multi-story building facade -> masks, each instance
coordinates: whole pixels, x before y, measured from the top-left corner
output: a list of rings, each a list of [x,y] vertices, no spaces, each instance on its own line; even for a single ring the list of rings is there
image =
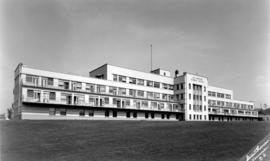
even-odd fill
[[[15,78],[13,110],[13,117],[16,119],[117,119],[140,120],[192,120],[197,121],[218,120],[222,121],[239,120],[253,120],[258,118],[258,114],[254,109],[254,103],[233,100],[232,91],[208,86],[208,81],[207,77],[189,73],[185,73],[180,76],[172,77],[169,71],[158,69],[148,73],[124,68],[106,64],[90,72],[88,77],[53,72],[31,68],[19,63],[15,71]]]

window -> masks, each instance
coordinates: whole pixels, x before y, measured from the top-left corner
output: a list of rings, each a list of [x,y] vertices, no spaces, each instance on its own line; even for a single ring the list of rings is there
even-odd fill
[[[157,102],[151,102],[151,109],[156,109],[157,107]]]
[[[147,81],[147,86],[152,87],[153,85],[153,81]]]
[[[144,80],[142,79],[137,79],[137,85],[144,85]]]
[[[212,92],[210,91],[208,91],[208,96],[212,96]]]
[[[189,110],[191,110],[191,104],[189,104]]]
[[[191,84],[189,82],[189,89],[191,89]]]
[[[109,89],[109,93],[115,95],[117,94],[117,87],[114,87],[110,86]]]
[[[165,118],[165,114],[163,112],[161,115],[162,120],[163,119]]]
[[[54,108],[49,108],[49,115],[55,115],[56,113],[56,109]]]
[[[151,118],[154,119],[155,117],[154,113],[151,113]]]
[[[130,100],[128,99],[124,102],[126,102],[126,106],[130,106]]]
[[[72,82],[72,89],[78,91],[80,91],[82,88],[82,83],[80,82]]]
[[[104,104],[109,104],[109,97],[105,97],[104,100]]]
[[[123,82],[126,83],[126,76],[120,76],[119,74],[119,82]]]
[[[124,88],[119,88],[119,95],[126,95],[126,89]]]
[[[37,85],[38,85],[38,77],[36,76],[30,75],[26,75],[26,81],[27,83],[31,83]]]
[[[56,100],[56,93],[54,92],[50,92],[49,95],[49,99],[52,100]]]
[[[176,100],[179,101],[180,99],[179,98],[179,94],[176,94]]]
[[[167,94],[162,94],[162,98],[163,100],[167,100],[168,96],[167,98]]]
[[[177,90],[181,89],[179,88],[179,84],[176,84],[176,90]]]
[[[53,78],[48,78],[48,85],[52,85],[53,87]]]
[[[138,90],[137,92],[137,96],[142,97],[144,97],[144,91]]]
[[[244,114],[244,111],[242,111],[238,110],[238,114]]]
[[[134,107],[137,107],[135,108],[140,109],[141,102],[140,101],[134,100],[133,103]]]
[[[142,107],[144,108],[148,108],[148,101],[142,101]]]
[[[87,92],[88,91],[91,92],[95,92],[95,86],[96,85],[92,84],[87,83],[85,88]]]
[[[204,101],[206,101],[206,96],[204,96]]]
[[[164,83],[162,85],[164,89],[168,89],[168,85]]]
[[[149,116],[147,112],[145,114],[145,118],[148,118]]]
[[[129,77],[129,83],[132,84],[136,84],[136,78]]]
[[[95,85],[93,84],[89,84],[89,89],[90,87],[89,91],[93,93],[95,92]]]
[[[231,99],[231,95],[229,94],[227,94],[225,95],[226,99]]]
[[[206,111],[206,106],[204,104],[204,111]]]
[[[136,90],[130,89],[129,90],[129,95],[135,97]]]
[[[107,109],[105,112],[105,117],[109,117],[109,111]]]
[[[204,115],[204,120],[206,120],[206,115]]]
[[[225,106],[225,105],[224,101],[221,101],[221,106]]]
[[[221,93],[221,98],[225,98],[225,97],[223,93]]]
[[[160,109],[164,109],[164,103],[160,103]]]
[[[117,98],[113,98],[113,105],[117,105]]]
[[[28,88],[27,93],[27,97],[32,98],[34,97],[34,90],[29,90]]]
[[[167,117],[167,119],[170,119],[170,114],[168,112]]]
[[[172,111],[173,105],[171,104],[167,104],[169,105],[168,108],[169,106],[169,111]]]
[[[156,99],[160,99],[160,93],[154,93],[155,100]]]
[[[147,98],[152,99],[154,98],[154,96],[153,92],[147,92]]]
[[[206,92],[206,87],[204,85],[204,92]]]
[[[169,89],[172,90],[173,90],[174,85],[173,87],[173,85],[169,85]]]
[[[113,111],[113,117],[117,117],[117,111]]]
[[[189,100],[191,100],[191,94],[189,94]]]
[[[66,114],[66,109],[60,109],[60,115],[65,116]]]
[[[85,99],[84,95],[81,95],[78,94],[74,95],[74,104],[79,105],[80,105],[84,104],[85,100]]]
[[[117,75],[115,74],[113,74],[113,81],[117,81]]]
[[[31,75],[26,75],[26,82],[32,83],[33,81],[33,76]]]
[[[85,116],[85,110],[83,109],[82,108],[79,112],[79,116]]]
[[[68,94],[66,93],[61,93],[61,99],[60,97],[61,101],[61,102],[66,103],[67,103],[67,98]]]
[[[202,115],[200,115],[200,120],[202,120]]]
[[[97,85],[97,92],[100,93],[105,93],[106,92],[106,88],[105,87],[107,86],[101,85]]]
[[[137,112],[133,112],[133,118],[137,118]]]
[[[95,98],[90,96],[89,99],[89,104],[92,106],[96,105],[95,104]]]
[[[172,95],[168,95],[169,99],[169,101],[173,101],[174,100],[174,96]]]
[[[126,113],[126,117],[129,118],[130,118],[130,112],[128,110]]]
[[[192,115],[190,113],[189,115],[189,120],[193,119],[192,118]]]
[[[90,116],[94,116],[94,110],[90,110],[88,114]]]
[[[184,83],[181,83],[180,85],[180,89],[184,89]]]
[[[160,83],[158,82],[154,82],[154,87],[156,88],[160,88]]]

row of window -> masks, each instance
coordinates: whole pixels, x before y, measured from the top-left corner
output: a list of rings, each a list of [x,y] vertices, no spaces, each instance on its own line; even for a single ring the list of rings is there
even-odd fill
[[[153,81],[147,80],[131,77],[124,76],[115,74],[113,74],[113,80],[116,81],[126,83],[135,84],[145,86],[157,88],[161,88],[166,89],[173,90],[173,85],[168,84],[164,83],[157,82]],[[128,82],[127,80],[128,78]]]
[[[233,121],[242,120],[254,120],[254,118],[246,118],[234,117],[236,118],[229,117],[225,118],[227,117],[220,117],[222,116],[216,117],[218,116],[214,117],[216,116],[209,116],[209,120],[213,120],[224,121],[231,121],[235,120]]]
[[[189,120],[207,120],[207,116],[205,115],[194,114],[192,118],[192,114],[189,114]],[[204,115],[204,119],[203,117]]]
[[[202,91],[202,85],[194,84],[189,83],[188,86],[191,91],[191,86],[193,90],[196,91]],[[177,84],[175,85],[176,89],[176,90],[180,90],[185,89],[185,83],[179,83],[181,84]],[[206,92],[206,86],[203,86],[203,91]]]
[[[193,104],[193,108],[191,108],[191,104],[189,104],[189,110],[198,111],[199,112],[206,111],[206,107],[205,104],[203,109],[202,110],[202,105],[197,105]]]
[[[184,93],[180,93],[182,94],[176,94],[176,99],[177,101],[184,100],[185,99],[184,95],[185,97]],[[195,95],[194,93],[193,97],[193,100],[202,101],[202,95]],[[191,96],[193,95],[189,94],[189,100],[191,100],[192,99]],[[206,96],[204,96],[204,101],[206,101]]]
[[[208,96],[216,97],[221,98],[231,99],[231,95],[229,94],[220,93],[216,92],[208,91]]]
[[[226,109],[217,109],[214,108],[213,107],[212,112],[217,113],[232,114],[244,114],[251,115],[255,115],[258,113],[255,111],[248,111],[238,110],[234,110],[230,109],[232,110]],[[211,112],[211,110],[209,107],[209,112]]]
[[[87,116],[94,117],[94,110],[90,110],[80,109],[78,113],[79,116]],[[117,118],[118,114],[118,112],[114,110],[112,111],[107,110],[104,112],[104,116],[106,117],[110,117],[110,112],[111,113],[113,114],[111,116]],[[137,118],[137,112],[131,112],[127,111],[126,114],[126,118],[129,118],[134,117],[132,118]],[[152,112],[149,113],[145,111],[144,116],[147,120],[149,118],[154,119],[156,115]],[[67,114],[67,109],[63,108],[59,109],[59,114],[62,116],[66,116]],[[171,118],[171,114],[167,113],[168,114],[162,113],[160,118],[163,119],[169,119]],[[55,108],[49,108],[49,115],[56,115],[57,109]],[[179,115],[176,115],[176,119],[179,119]]]
[[[138,109],[142,108],[146,108],[146,109],[150,107],[151,109],[164,110],[164,109],[169,110],[176,110],[180,107],[176,104],[168,103],[151,101],[143,100],[133,100],[132,103],[134,104],[131,104],[131,100],[126,98],[126,99],[107,97],[100,97],[91,95],[87,95],[88,97],[88,102],[86,99],[86,95],[82,94],[77,94],[65,93],[61,92],[60,97],[60,101],[65,104],[84,105],[99,106],[103,106],[111,104],[119,108],[123,108],[131,106],[136,108]],[[43,102],[56,101],[56,92],[48,91],[43,91],[43,98],[41,98],[41,91],[39,90],[27,89],[27,98],[30,98],[35,100],[38,102]],[[110,103],[110,98],[112,99],[112,103]]]
[[[149,92],[140,90],[131,89],[121,88],[110,86],[101,85],[95,84],[86,83],[85,85],[85,89],[82,88],[82,83],[80,82],[73,82],[59,79],[58,82],[58,87],[62,89],[70,89],[70,85],[71,87],[71,89],[75,91],[85,91],[93,93],[107,93],[107,90],[109,94],[125,96],[139,97],[143,98],[154,99],[160,100],[173,101],[173,95],[157,93],[153,92]],[[32,82],[34,81],[32,80],[38,80],[38,76],[26,75],[26,80],[28,83],[32,83],[36,85],[38,84],[37,81]],[[46,78],[47,80],[50,79],[50,83],[51,81],[50,85],[51,87],[54,83],[54,79],[52,78]],[[45,86],[49,85],[48,83],[43,84],[43,86]]]
[[[227,102],[221,101],[212,100],[208,100],[208,105],[210,106],[214,106],[229,107],[233,108],[248,109],[253,109],[253,105],[242,104],[238,103]]]
[[[193,99],[193,100],[197,100],[201,101],[202,99],[202,96],[200,95],[193,95]],[[192,98],[191,97],[192,95],[190,93],[189,96],[189,100],[191,100]],[[203,97],[205,99],[202,101],[206,101],[206,96]]]

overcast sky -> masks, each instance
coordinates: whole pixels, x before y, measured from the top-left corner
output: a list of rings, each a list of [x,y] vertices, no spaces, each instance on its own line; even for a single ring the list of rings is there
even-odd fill
[[[269,28],[269,0],[173,0],[116,0],[112,1],[92,0],[2,0],[0,3],[1,9],[0,31],[1,63],[1,87],[0,94],[1,108],[0,112],[4,112],[6,108],[11,106],[13,100],[14,70],[19,62],[35,68],[59,72],[69,72],[87,76],[90,70],[107,63],[147,72],[150,70],[150,44],[153,44],[153,68],[161,68],[169,70],[174,73],[175,68],[181,73],[185,71],[208,76],[208,80],[210,85],[226,88],[234,90],[235,99],[256,101],[258,103],[270,103],[270,75],[269,71],[270,67],[269,44],[270,33]]]

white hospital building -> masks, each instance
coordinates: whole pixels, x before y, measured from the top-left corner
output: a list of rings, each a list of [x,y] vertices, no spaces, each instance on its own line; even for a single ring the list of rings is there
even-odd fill
[[[89,77],[85,77],[36,69],[19,64],[15,70],[14,83],[14,101],[12,106],[14,119],[87,119],[91,120],[96,119],[143,120],[158,120],[175,121],[179,120],[192,121],[224,121],[247,120],[258,120],[258,113],[254,109],[254,102],[234,100],[233,91],[221,88],[210,86],[207,77],[185,72],[181,75],[172,76],[169,71],[158,69],[152,71],[148,73],[116,66],[105,64],[89,72]]]

